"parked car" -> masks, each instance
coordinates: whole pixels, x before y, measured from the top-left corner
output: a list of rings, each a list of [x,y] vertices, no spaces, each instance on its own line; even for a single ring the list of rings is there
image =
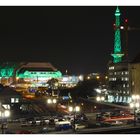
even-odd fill
[[[80,124],[75,124],[75,128],[76,130],[81,129],[87,128],[86,127],[86,125]]]
[[[41,130],[40,129],[38,133],[40,134],[44,134],[48,133],[48,128],[47,127],[43,127]]]
[[[55,123],[54,119],[50,119],[48,124],[51,125],[55,125]]]
[[[70,121],[59,121],[55,123],[55,129],[58,131],[65,130],[72,129],[72,126]]]

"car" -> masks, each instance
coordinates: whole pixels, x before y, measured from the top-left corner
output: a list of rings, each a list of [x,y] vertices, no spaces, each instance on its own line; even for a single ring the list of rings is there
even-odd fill
[[[26,122],[22,122],[21,125],[21,127],[27,127],[28,125],[28,123]]]
[[[41,130],[40,129],[38,133],[40,134],[44,134],[48,133],[48,128],[47,127],[43,127]]]
[[[111,123],[106,122],[102,122],[100,123],[96,123],[96,126],[101,127],[111,127],[112,126]]]
[[[110,125],[122,125],[124,123],[120,121],[114,121],[110,123],[112,124]]]
[[[75,130],[82,129],[86,128],[86,125],[80,124],[75,124]]]
[[[58,124],[55,126],[55,130],[58,131],[67,130],[72,129],[72,125],[70,124]]]
[[[55,123],[54,119],[50,119],[48,124],[51,125],[55,125]]]

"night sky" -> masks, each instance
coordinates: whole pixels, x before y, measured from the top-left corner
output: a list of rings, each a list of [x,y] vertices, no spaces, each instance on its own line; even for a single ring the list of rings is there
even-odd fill
[[[72,7],[49,7],[0,7],[0,61],[44,61],[52,63],[56,68],[63,72],[68,68],[68,73],[73,74],[87,73],[96,72],[105,72],[107,69],[107,64],[111,57],[110,55],[113,50],[114,44],[114,37],[113,24],[115,20],[114,13],[117,7],[113,6],[106,7],[108,6]],[[121,23],[123,24],[124,19],[128,17],[129,27],[140,27],[140,20],[139,15],[140,11],[140,7],[129,7],[120,7],[121,15]],[[129,39],[128,41],[129,59],[132,60],[140,51],[140,29],[135,31],[131,31],[127,34]],[[124,39],[123,39],[122,46],[125,48]],[[122,39],[124,35],[122,32]]]

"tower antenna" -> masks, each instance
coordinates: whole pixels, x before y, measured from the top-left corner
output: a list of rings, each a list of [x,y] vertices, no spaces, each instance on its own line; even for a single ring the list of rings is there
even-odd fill
[[[113,57],[113,61],[114,63],[118,63],[122,61],[122,57],[125,55],[122,53],[121,47],[121,43],[120,30],[120,15],[121,15],[118,5],[115,12],[116,21],[115,22],[115,33],[114,48],[114,53],[110,55],[114,56]]]

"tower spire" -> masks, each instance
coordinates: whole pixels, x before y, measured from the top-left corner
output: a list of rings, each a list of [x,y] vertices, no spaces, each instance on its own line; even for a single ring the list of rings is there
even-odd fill
[[[120,15],[121,15],[118,5],[115,12],[116,21],[115,22],[115,33],[114,48],[114,53],[110,55],[112,55],[114,59],[113,60],[114,63],[117,63],[122,61],[122,57],[125,55],[122,53],[121,47],[121,43],[120,30]]]

